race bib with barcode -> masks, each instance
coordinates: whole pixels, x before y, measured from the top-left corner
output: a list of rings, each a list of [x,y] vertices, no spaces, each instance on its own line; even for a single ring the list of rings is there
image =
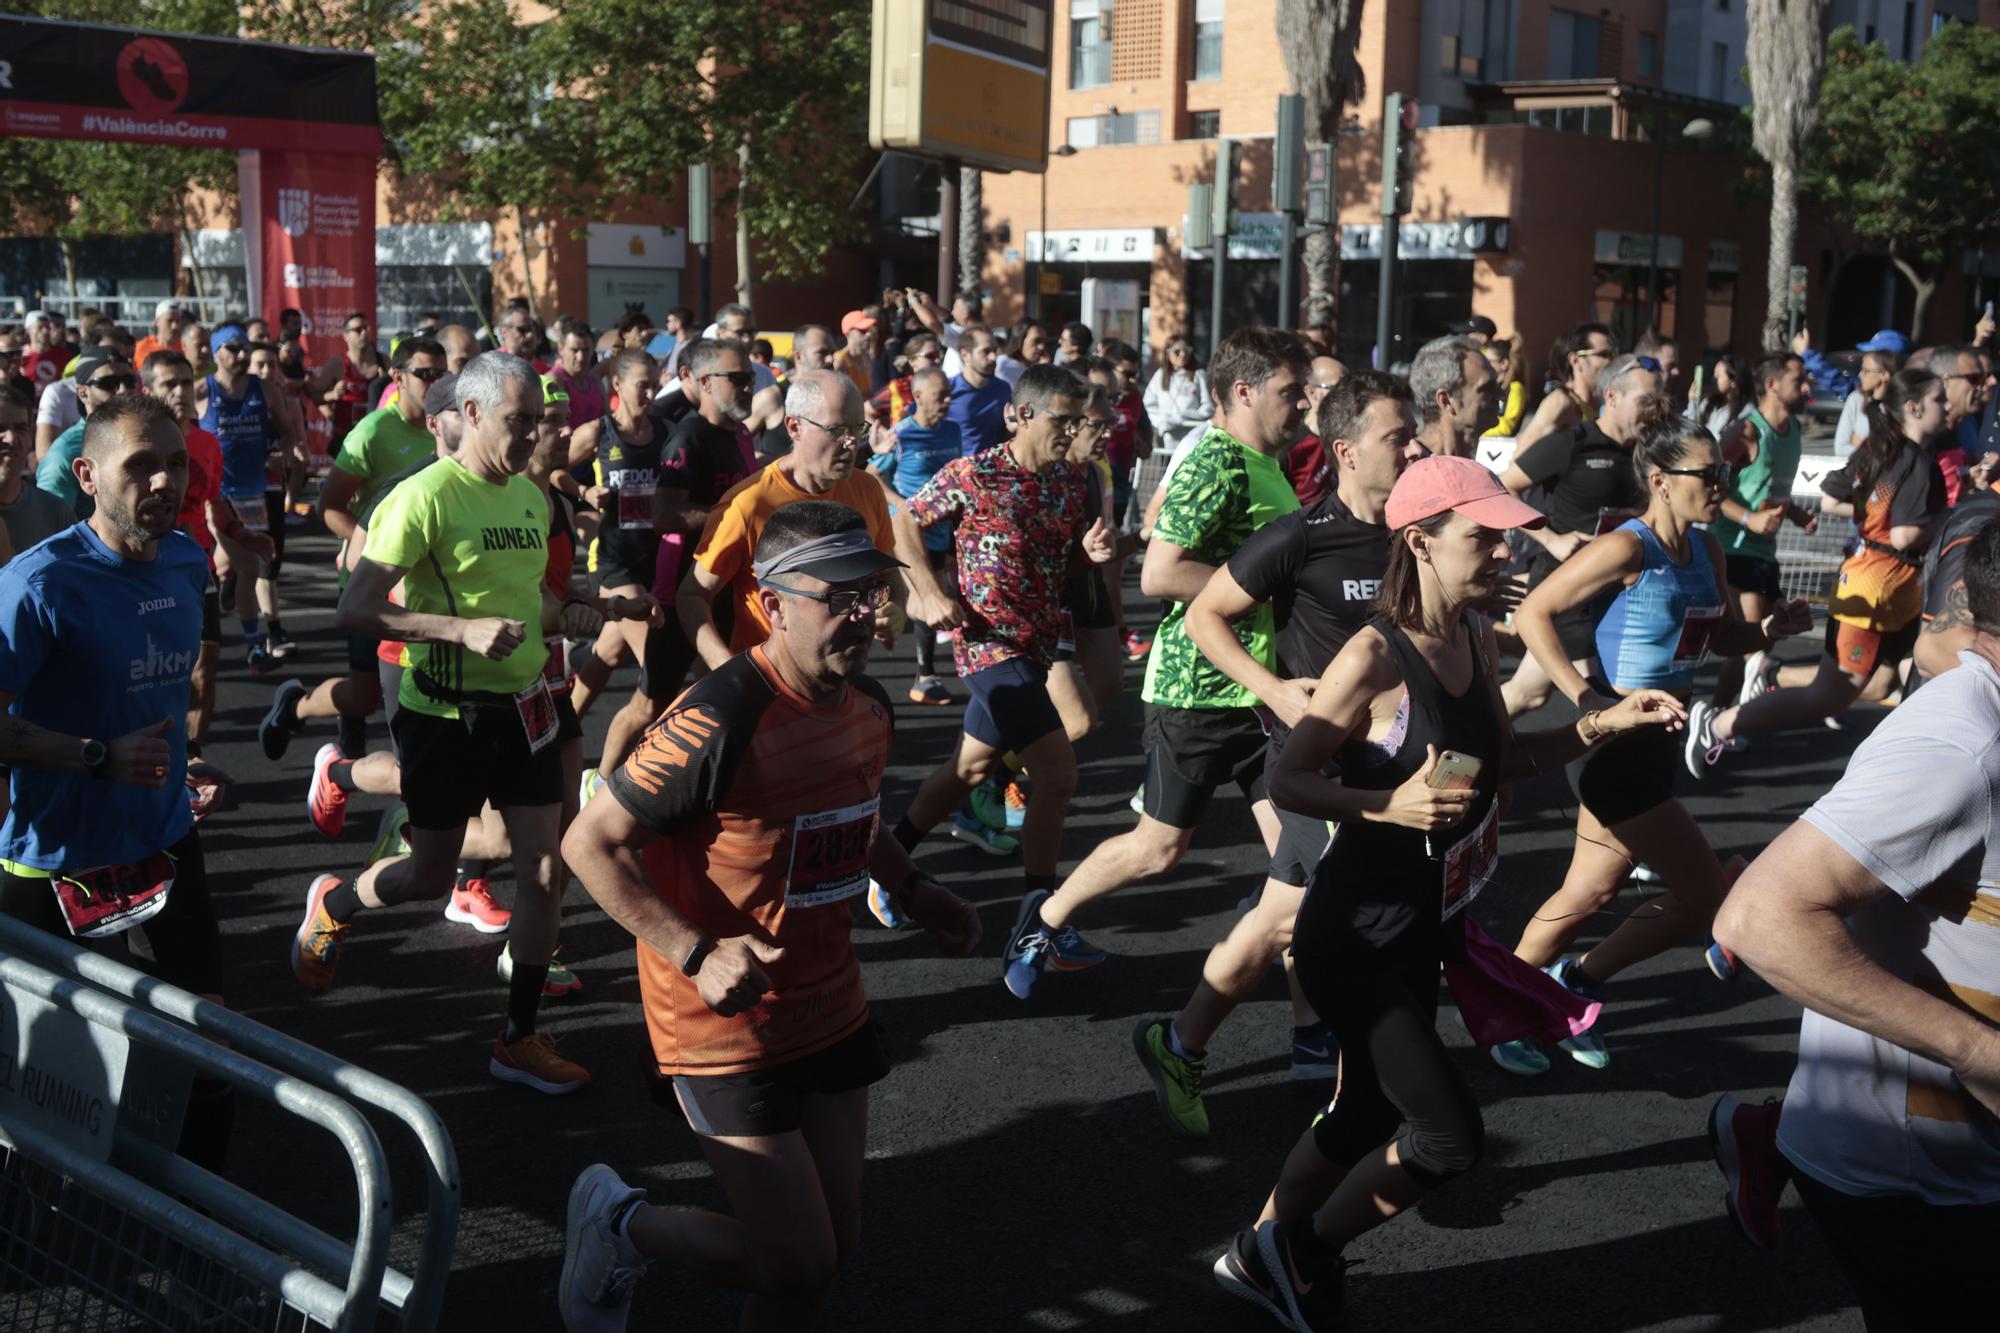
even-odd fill
[[[785,901],[787,908],[810,908],[840,902],[866,892],[880,797],[871,797],[868,801],[834,810],[798,816],[794,823]]]

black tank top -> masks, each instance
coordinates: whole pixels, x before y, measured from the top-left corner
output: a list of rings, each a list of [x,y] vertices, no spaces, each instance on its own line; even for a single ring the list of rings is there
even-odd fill
[[[653,525],[653,501],[659,485],[663,437],[657,425],[647,421],[642,428],[650,427],[651,438],[642,443],[624,439],[612,414],[599,418],[598,461],[602,483],[610,489],[598,535],[598,569],[616,568],[645,574],[640,585],[650,588],[661,537]]]
[[[1384,617],[1369,623],[1384,636],[1407,691],[1398,718],[1400,737],[1393,732],[1381,742],[1349,741],[1337,755],[1342,782],[1360,790],[1390,790],[1403,784],[1424,765],[1427,744],[1480,759],[1474,798],[1462,823],[1430,834],[1398,824],[1358,821],[1340,823],[1315,873],[1296,925],[1301,936],[1331,929],[1352,934],[1379,948],[1401,941],[1434,940],[1442,917],[1447,875],[1478,868],[1478,838],[1494,807],[1503,734],[1470,615],[1461,619],[1460,631],[1473,637],[1473,671],[1462,694],[1450,694],[1406,635]],[[1383,745],[1396,741],[1394,752],[1385,754]]]

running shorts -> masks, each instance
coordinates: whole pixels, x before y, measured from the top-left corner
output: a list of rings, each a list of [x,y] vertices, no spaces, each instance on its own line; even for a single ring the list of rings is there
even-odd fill
[[[1676,779],[1683,767],[1681,750],[1686,734],[1659,727],[1645,727],[1598,743],[1565,766],[1565,772],[1576,799],[1608,828],[1656,808],[1675,798]],[[1618,699],[1618,692],[1599,676],[1588,681],[1593,691],[1602,699]],[[1582,714],[1571,706],[1572,719]]]
[[[643,570],[615,564],[605,564],[590,572],[590,586],[600,595],[604,595],[608,590],[632,585],[642,591],[648,591],[654,586],[657,570],[654,566]]]
[[[565,691],[560,693],[552,693],[558,723],[557,738],[558,745],[583,738],[584,733],[569,693]]]
[[[964,733],[996,750],[1020,752],[1052,732],[1062,730],[1064,724],[1047,690],[1048,666],[1017,657],[974,672],[962,678],[970,693],[962,720]]]
[[[552,743],[531,753],[526,733],[510,698],[497,701],[460,705],[461,718],[442,718],[403,706],[391,719],[391,732],[401,768],[401,784],[412,827],[434,832],[460,828],[489,801],[497,808],[560,805],[563,788],[560,745]]]
[[[1825,651],[1844,673],[1866,680],[1878,666],[1893,666],[1912,654],[1922,627],[1922,618],[1918,615],[1902,628],[1891,631],[1877,631],[1851,625],[1829,617],[1826,632]]]
[[[1116,623],[1102,570],[1091,568],[1068,579],[1064,586],[1062,606],[1071,613],[1075,629],[1110,629]]]
[[[1268,739],[1261,715],[1251,707],[1188,709],[1148,705],[1144,729],[1146,760],[1143,808],[1146,816],[1179,829],[1194,828],[1219,785],[1233,781],[1249,801],[1261,800],[1265,794],[1264,755]]]
[[[1276,849],[1270,860],[1267,877],[1302,889],[1309,885],[1314,871],[1331,839],[1330,824],[1325,820],[1273,806],[1280,828]]]
[[[1725,577],[1728,588],[1733,591],[1757,594],[1774,601],[1782,600],[1782,589],[1779,563],[1755,556],[1740,554],[1727,554],[1725,558]]]
[[[890,1068],[879,1027],[871,1018],[852,1034],[819,1051],[769,1068],[728,1075],[653,1075],[655,1102],[675,1105],[696,1133],[712,1137],[768,1137],[799,1130],[804,1106],[811,1096],[843,1093],[870,1086],[885,1077]]]
[[[221,627],[222,620],[220,590],[217,578],[211,570],[203,596],[201,642],[203,646],[218,645],[222,642]]]

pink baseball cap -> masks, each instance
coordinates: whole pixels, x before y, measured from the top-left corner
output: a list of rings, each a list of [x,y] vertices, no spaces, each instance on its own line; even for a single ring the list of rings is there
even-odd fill
[[[1507,491],[1487,467],[1470,457],[1431,455],[1408,465],[1397,481],[1387,501],[1385,518],[1392,531],[1448,511],[1459,511],[1483,526],[1494,529],[1535,528],[1546,524],[1546,516]]]

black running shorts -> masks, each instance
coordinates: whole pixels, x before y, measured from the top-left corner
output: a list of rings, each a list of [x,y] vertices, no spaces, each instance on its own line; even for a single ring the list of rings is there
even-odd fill
[[[870,1018],[851,1035],[815,1053],[768,1068],[740,1074],[653,1076],[655,1102],[675,1105],[698,1134],[711,1137],[769,1137],[799,1130],[805,1105],[811,1096],[843,1093],[870,1086],[884,1078],[890,1069],[879,1026]]]
[[[1188,709],[1148,705],[1144,729],[1146,760],[1143,808],[1147,816],[1178,829],[1195,827],[1218,786],[1233,781],[1252,803],[1265,795],[1264,756],[1268,736],[1258,710],[1247,707]]]
[[[391,720],[391,732],[400,764],[403,799],[409,809],[411,827],[432,831],[459,829],[489,801],[498,809],[560,805],[563,787],[560,743],[548,743],[538,752],[531,752],[523,726],[510,699],[490,704],[460,705],[472,718],[442,718],[407,707],[397,709]]]

